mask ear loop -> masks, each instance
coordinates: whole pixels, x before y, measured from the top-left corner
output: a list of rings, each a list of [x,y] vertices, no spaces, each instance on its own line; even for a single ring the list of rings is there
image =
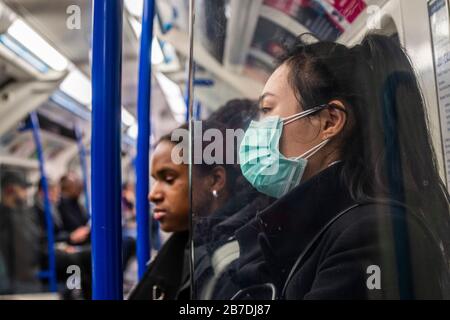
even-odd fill
[[[321,105],[307,110],[282,119],[283,123],[284,126],[289,124],[304,117],[308,116],[321,110],[329,106],[326,103],[325,105]]]
[[[322,104],[324,105],[317,106],[300,113],[288,117],[283,119],[284,126],[289,124],[304,117],[308,116],[324,109],[329,107],[329,104]],[[315,154],[324,146],[328,143],[330,139],[326,139],[319,144],[298,157],[295,158],[295,160],[299,160],[301,158],[305,157],[305,159],[307,159],[311,157]]]
[[[314,155],[327,144],[330,140],[331,139],[327,139],[323,141],[316,146],[306,152],[295,159],[296,160],[298,160],[302,158],[307,159],[308,159]]]
[[[310,109],[300,113],[283,119],[284,125],[286,125],[292,123],[292,122],[312,114],[323,109],[330,107],[337,109],[347,114],[346,110],[336,106],[328,104],[324,104]],[[303,154],[295,158],[295,160],[298,160],[302,158],[307,159],[311,158],[313,156],[325,146],[330,140],[330,138],[328,138],[317,145]]]

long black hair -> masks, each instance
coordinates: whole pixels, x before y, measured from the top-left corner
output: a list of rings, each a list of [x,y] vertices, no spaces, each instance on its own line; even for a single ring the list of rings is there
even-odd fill
[[[439,175],[438,165],[432,143],[424,100],[410,60],[398,42],[386,36],[371,34],[366,36],[360,44],[350,48],[338,43],[328,42],[320,42],[304,46],[299,36],[298,42],[289,48],[279,59],[279,64],[286,64],[289,68],[288,80],[295,93],[300,105],[306,109],[335,100],[341,101],[346,107],[348,118],[347,124],[340,137],[339,149],[343,167],[341,178],[355,200],[359,202],[382,198],[398,200],[419,210],[427,224],[437,235],[447,258],[450,256],[450,232],[449,195]]]

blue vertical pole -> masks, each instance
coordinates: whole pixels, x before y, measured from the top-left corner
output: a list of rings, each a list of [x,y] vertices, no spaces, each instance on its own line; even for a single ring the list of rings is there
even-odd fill
[[[48,267],[48,271],[47,275],[49,280],[49,288],[51,292],[57,292],[56,265],[54,247],[54,234],[51,203],[50,204],[48,185],[47,179],[45,171],[45,167],[42,144],[40,134],[40,128],[37,113],[33,112],[30,114],[31,126],[36,147],[39,164],[39,168],[41,177],[41,183],[44,194],[44,209],[47,233]]]
[[[201,103],[197,100],[195,100],[194,103],[194,116],[197,121],[200,121],[201,119]]]
[[[144,2],[140,50],[139,79],[137,114],[138,118],[137,156],[136,167],[136,207],[137,229],[137,245],[138,275],[141,280],[146,270],[146,265],[150,258],[150,252],[151,248],[150,243],[149,204],[148,198],[149,188],[149,160],[150,146],[151,124],[151,71],[152,67],[151,63],[153,30],[153,24],[155,12],[155,0],[145,0]]]
[[[78,125],[75,125],[75,133],[76,135],[79,152],[80,160],[80,164],[82,172],[83,178],[83,186],[85,197],[85,206],[88,213],[89,217],[91,217],[91,212],[90,201],[88,185],[88,174],[87,169],[86,154],[86,150],[82,140],[82,134],[80,129]]]
[[[92,141],[91,154],[92,208],[92,251],[93,273],[93,298],[97,300],[119,300],[123,298],[122,251],[121,218],[121,82],[122,28],[123,0],[94,0],[93,16],[92,79]]]

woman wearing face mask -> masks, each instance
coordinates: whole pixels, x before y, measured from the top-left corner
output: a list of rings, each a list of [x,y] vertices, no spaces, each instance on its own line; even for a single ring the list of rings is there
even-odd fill
[[[241,255],[229,286],[236,287],[235,299],[261,298],[303,299],[440,299],[449,297],[449,196],[439,176],[428,128],[424,102],[410,62],[398,44],[385,36],[369,35],[357,46],[349,48],[339,44],[326,42],[304,45],[300,40],[281,57],[279,65],[266,84],[260,100],[261,118],[249,126],[240,149],[241,167],[244,175],[258,191],[279,199],[236,233]]]

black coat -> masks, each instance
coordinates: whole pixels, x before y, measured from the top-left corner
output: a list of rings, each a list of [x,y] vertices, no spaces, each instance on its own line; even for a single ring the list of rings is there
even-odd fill
[[[70,233],[65,230],[62,219],[57,206],[52,206],[51,211],[52,209],[52,219],[54,235],[54,242],[69,242]],[[43,248],[45,249],[42,251],[46,252],[47,240],[47,227],[45,210],[43,202],[40,198],[36,197],[35,202],[34,209],[38,217],[39,226],[41,234]]]
[[[374,203],[359,206],[348,212],[329,227],[309,252],[295,272],[285,291],[284,299],[391,299],[406,298],[441,299],[447,292],[442,286],[447,279],[449,270],[445,267],[439,245],[433,238],[421,219],[405,207],[392,204]],[[221,298],[229,299],[231,293],[257,284],[274,283],[279,297],[294,263],[314,237],[331,219],[344,210],[356,204],[340,179],[341,164],[337,164],[327,169],[298,187],[263,211],[258,213],[256,218],[239,230],[236,235],[240,249],[240,257],[234,265],[228,284],[222,289],[224,293]],[[373,287],[373,266],[379,267],[381,284],[381,288]]]
[[[89,222],[89,218],[84,208],[79,203],[78,199],[73,199],[62,197],[58,205],[58,209],[61,217],[63,226],[63,230],[70,233],[80,227],[84,226]]]
[[[37,276],[39,269],[39,260],[40,248],[39,244],[40,236],[36,214],[28,208],[12,209],[0,204],[0,259],[3,263],[2,269],[3,277],[7,277],[8,284],[2,283],[0,286],[2,290],[1,294],[24,293],[39,292],[41,289]]]
[[[186,231],[184,232],[176,232],[169,238],[158,253],[154,261],[149,266],[144,276],[138,284],[129,295],[128,300],[154,300],[158,299],[165,300],[175,300],[182,284],[183,279],[187,276],[186,274],[188,263],[185,258],[186,256],[186,248],[188,248],[189,233]]]
[[[202,293],[208,280],[214,276],[214,272],[211,259],[215,252],[222,246],[235,240],[234,233],[241,227],[246,224],[254,218],[257,211],[267,207],[274,199],[259,193],[255,190],[249,190],[238,194],[229,199],[226,205],[215,212],[203,220],[198,222],[194,230],[195,258],[194,280],[196,289],[195,298],[202,299]],[[220,291],[223,285],[222,281],[227,281],[229,277],[225,273],[217,282],[214,290],[212,294],[212,299]]]

